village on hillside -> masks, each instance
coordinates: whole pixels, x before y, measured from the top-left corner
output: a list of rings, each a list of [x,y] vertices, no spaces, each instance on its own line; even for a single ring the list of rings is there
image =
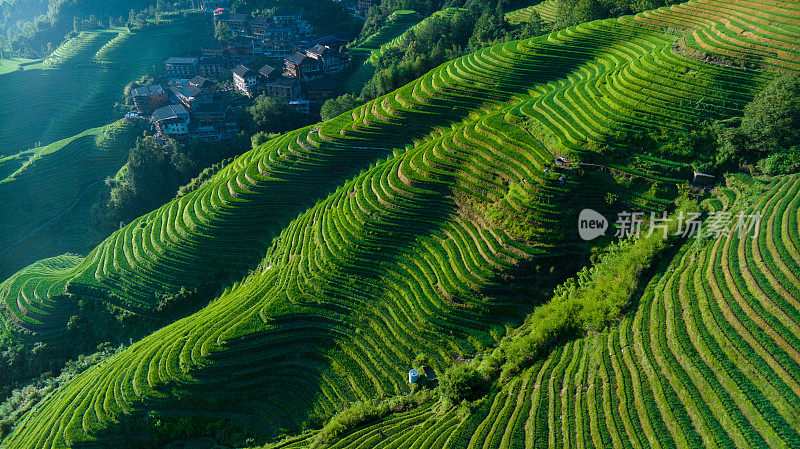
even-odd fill
[[[351,65],[351,56],[341,51],[350,38],[333,35],[317,36],[311,24],[303,18],[301,12],[293,10],[277,10],[270,18],[233,13],[228,10],[230,0],[202,0],[199,5],[213,20],[218,40],[197,49],[196,55],[174,55],[165,60],[163,76],[151,84],[139,86],[129,91],[135,110],[126,114],[126,121],[138,121],[144,126],[151,126],[160,139],[172,138],[184,144],[196,138],[208,142],[218,142],[231,139],[239,132],[236,110],[251,103],[257,96],[266,95],[287,102],[289,107],[305,115],[317,114],[323,102],[340,94],[341,77],[335,78]]]

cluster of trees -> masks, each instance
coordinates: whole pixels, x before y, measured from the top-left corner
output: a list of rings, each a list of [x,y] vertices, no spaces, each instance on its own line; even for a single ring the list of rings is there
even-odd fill
[[[459,0],[444,2],[433,0],[387,0],[373,7],[366,15],[366,19],[359,38],[365,38],[377,32],[393,12],[399,9],[413,9],[425,17],[445,7],[461,7],[465,9],[451,16],[431,17],[422,22],[418,27],[404,34],[403,41],[400,46],[388,50],[378,57],[373,75],[361,88],[359,92],[349,93],[336,99],[327,100],[320,113],[325,121],[359,104],[389,92],[415,79],[444,62],[495,43],[539,35],[546,31],[542,20],[534,20],[518,28],[511,27],[504,19],[505,12],[524,6],[520,1],[499,0],[495,4],[471,0],[463,1]]]
[[[130,151],[127,163],[116,177],[105,179],[109,189],[107,198],[94,206],[92,211],[94,223],[107,231],[113,230],[141,215],[155,209],[174,198],[180,187],[189,182],[203,169],[208,166],[235,155],[247,148],[247,139],[242,136],[223,144],[213,144],[196,140],[184,147],[171,138],[165,142],[151,136],[137,139],[136,145]]]
[[[269,134],[274,133],[281,133],[295,129],[306,125],[310,123],[309,117],[291,108],[286,100],[281,98],[262,95],[255,98],[251,106],[247,107],[247,113],[244,120],[244,127],[250,136],[260,132]]]
[[[579,24],[584,22],[633,14],[679,2],[675,0],[559,0],[558,13],[554,29],[560,29]]]
[[[188,150],[173,140],[162,142],[152,136],[137,139],[136,145],[131,149],[127,163],[116,177],[106,179],[106,185],[110,188],[109,197],[104,206],[94,207],[93,212],[98,222],[113,230],[116,224],[122,225],[143,214],[158,207],[166,201],[172,198],[176,189],[192,176],[196,171],[196,163],[189,157]]]
[[[144,10],[151,8],[167,8],[174,5],[168,5],[160,0],[9,0],[0,3],[0,33],[7,37],[5,44],[6,50],[16,56],[35,58],[44,56],[74,32],[97,26],[121,26],[127,23],[126,19],[131,9]],[[189,2],[185,0],[178,0],[178,4]]]
[[[49,0],[7,0],[0,2],[0,51],[5,52],[11,51],[11,42],[15,41],[19,35],[34,35],[40,28],[45,28],[50,26],[49,20],[46,14],[48,7]]]
[[[215,37],[219,42],[226,43],[234,40],[235,36],[233,31],[227,23],[220,21],[215,26]]]
[[[754,165],[765,174],[785,174],[797,171],[800,166],[800,75],[785,75],[769,83],[745,108],[742,118],[719,122],[717,128],[720,150],[718,158],[719,165],[729,168]]]
[[[0,439],[9,434],[15,423],[19,422],[20,417],[34,406],[40,400],[49,394],[64,385],[83,371],[96,364],[121,351],[125,346],[121,345],[115,348],[108,344],[102,344],[97,347],[96,352],[88,355],[83,355],[54,367],[54,372],[48,372],[24,385],[17,384],[14,389],[10,390],[15,384],[10,381],[2,386],[4,390],[0,391],[0,428]],[[18,347],[16,350],[6,349],[0,356],[0,360],[16,365],[23,350]],[[4,381],[12,377],[2,377]]]
[[[188,6],[183,2],[169,5],[159,0],[156,5],[150,5],[149,7],[138,10],[132,9],[128,12],[127,17],[119,17],[114,24],[113,19],[109,19],[110,25],[126,26],[130,30],[139,30],[147,28],[149,23],[160,21],[163,14],[172,11],[184,9]]]
[[[604,136],[603,141],[590,143],[589,148],[602,156],[606,160],[624,160],[630,156],[643,153],[673,161],[690,164],[695,170],[702,172],[716,172],[718,168],[717,155],[718,151],[717,136],[717,127],[713,121],[702,121],[686,129],[660,128],[647,130],[643,129],[620,131]]]
[[[404,41],[399,47],[393,48],[383,53],[375,64],[376,70],[372,77],[363,87],[360,93],[362,99],[367,100],[384,94],[417,78],[442,63],[479,48],[503,40],[510,36],[508,24],[504,19],[502,10],[494,8],[481,8],[474,5],[469,9],[460,11],[449,17],[430,18],[421,23],[417,28],[406,33]]]

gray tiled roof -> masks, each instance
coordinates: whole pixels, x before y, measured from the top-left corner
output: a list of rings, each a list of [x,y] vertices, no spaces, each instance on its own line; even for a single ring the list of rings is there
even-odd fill
[[[264,65],[264,66],[259,69],[259,73],[262,75],[266,77],[270,77],[271,76],[275,73],[276,69],[273,67],[267,64]]]
[[[286,60],[287,61],[296,65],[300,65],[307,57],[308,56],[304,54],[299,52],[295,52],[292,56],[287,57]]]
[[[182,105],[175,104],[162,107],[157,109],[152,113],[151,118],[152,122],[157,122],[169,119],[176,118],[188,117],[188,113]]]
[[[329,47],[324,45],[318,44],[308,49],[307,52],[322,56],[328,56],[336,52]]]
[[[188,81],[191,87],[198,86],[201,90],[218,84],[214,81],[201,76],[197,76]]]
[[[256,75],[256,72],[251,69],[250,68],[243,65],[238,66],[232,70],[233,73],[243,78],[254,76]]]

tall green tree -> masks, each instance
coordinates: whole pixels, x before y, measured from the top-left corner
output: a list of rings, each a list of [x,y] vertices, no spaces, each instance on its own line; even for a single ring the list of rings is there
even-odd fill
[[[215,37],[218,41],[223,42],[229,42],[235,38],[234,34],[230,27],[226,23],[222,22],[218,22],[215,27]]]
[[[251,123],[252,132],[262,131],[268,133],[283,132],[294,129],[303,124],[304,120],[302,114],[289,107],[288,102],[282,99],[265,95],[261,95],[255,99],[252,106],[248,107]]]
[[[719,125],[720,163],[727,164],[731,169],[739,165],[753,163],[773,153],[785,151],[800,144],[800,75],[786,75],[771,81],[745,108],[740,123],[723,122]]]

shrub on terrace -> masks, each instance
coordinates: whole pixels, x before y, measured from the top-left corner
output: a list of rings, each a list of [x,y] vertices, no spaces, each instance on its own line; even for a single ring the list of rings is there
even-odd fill
[[[321,117],[324,122],[335,117],[360,105],[361,104],[355,96],[349,93],[343,95],[336,98],[329,99],[325,101],[321,108]]]
[[[471,364],[464,363],[452,366],[446,370],[439,379],[439,389],[442,399],[451,404],[457,404],[464,400],[474,399],[477,394],[487,385],[486,378]]]
[[[312,441],[311,447],[318,447],[329,443],[353,428],[369,423],[392,413],[396,413],[412,409],[432,400],[434,396],[430,390],[423,390],[413,393],[394,397],[379,401],[362,401],[356,402],[334,415],[314,437]]]
[[[674,237],[664,239],[661,233],[657,231],[648,237],[646,231],[638,239],[627,239],[613,245],[603,255],[599,255],[591,268],[585,267],[575,276],[556,288],[553,299],[538,308],[530,315],[521,329],[512,336],[507,336],[493,352],[479,360],[480,370],[492,375],[501,371],[501,378],[507,378],[543,356],[554,346],[564,339],[584,332],[601,330],[618,317],[625,310],[639,285],[642,276],[674,242]],[[685,212],[698,211],[698,204],[689,197],[680,197],[675,204]],[[668,235],[673,235],[678,220],[671,220]]]
[[[8,420],[4,420],[0,421],[0,438],[2,438],[9,434],[13,426],[12,422]]]
[[[451,16],[429,17],[403,36],[405,50],[398,48],[392,48],[379,55],[374,65],[378,69],[369,81],[365,83],[360,95],[363,99],[371,99],[386,93],[408,82],[421,76],[429,70],[448,60],[452,60],[470,50],[474,50],[505,39],[509,36],[509,28],[500,11],[486,6],[476,4],[468,10],[459,11]]]
[[[279,136],[281,134],[275,133],[270,133],[261,131],[256,133],[251,136],[251,146],[253,149],[257,148],[268,141],[274,138]]]
[[[763,173],[769,175],[777,175],[794,173],[800,169],[800,145],[795,145],[789,149],[776,152],[758,162],[758,169]]]

